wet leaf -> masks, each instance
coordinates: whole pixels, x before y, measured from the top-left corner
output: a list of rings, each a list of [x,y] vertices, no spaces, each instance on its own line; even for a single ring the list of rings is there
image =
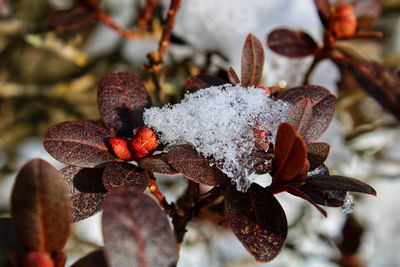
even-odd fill
[[[151,157],[148,157],[143,159],[138,162],[138,166],[143,169],[148,171],[153,172],[171,175],[173,174],[177,174],[178,172],[171,167],[168,163],[168,155],[165,153],[161,153],[163,154],[158,154]]]
[[[212,75],[206,74],[200,74],[193,76],[186,80],[184,84],[181,89],[181,93],[182,97],[186,92],[194,92],[200,89],[206,88],[208,87],[222,85],[227,83],[227,82],[220,78]]]
[[[106,261],[105,259],[104,252],[101,250],[97,250],[92,252],[80,259],[78,261],[71,265],[71,267],[107,267]]]
[[[112,72],[103,76],[99,84],[97,97],[98,107],[103,120],[105,124],[115,135],[130,136],[134,129],[143,125],[142,116],[145,108],[149,108],[152,104],[151,99],[143,84],[138,77],[127,72]]]
[[[309,122],[309,128],[307,132],[303,137],[307,143],[317,140],[325,131],[329,125],[332,119],[335,110],[336,100],[335,96],[331,94],[328,90],[319,86],[307,85],[289,89],[280,93],[277,97],[278,99],[286,101],[294,105],[305,98],[310,99],[313,107],[312,112],[311,118]]]
[[[61,173],[67,186],[68,191],[72,207],[72,222],[76,222],[88,218],[101,210],[106,191],[102,183],[102,177],[104,168],[84,168],[72,166],[68,166],[60,170]]]
[[[323,190],[310,187],[306,184],[303,185],[299,187],[300,192],[301,191],[316,203],[316,204],[331,207],[339,207],[343,206],[346,195],[346,192],[342,191],[337,191]]]
[[[367,194],[376,195],[376,191],[372,187],[365,183],[361,181],[352,178],[334,175],[329,176],[323,176],[309,177],[307,180],[306,185],[309,189],[318,190],[324,190],[344,192],[358,192]]]
[[[106,259],[110,267],[131,266],[149,266],[168,267],[175,266],[177,259],[176,241],[168,219],[165,214],[152,198],[136,190],[131,189],[124,191],[118,191],[107,195],[104,205],[104,211],[102,220]]]
[[[274,168],[273,177],[273,183],[287,182],[290,181],[300,174],[303,173],[306,162],[306,158],[307,152],[306,146],[303,140],[293,127],[287,123],[282,123],[278,129],[277,134],[274,153],[273,164]]]
[[[103,174],[103,182],[104,186],[108,192],[112,192],[120,188],[127,188],[131,187],[143,192],[147,186],[148,182],[148,179],[145,173],[145,171],[139,168],[134,165],[127,163],[113,162],[107,164]]]
[[[307,144],[307,157],[309,161],[310,165],[310,171],[311,171],[320,166],[324,163],[328,156],[330,149],[330,145],[326,143],[322,142],[317,142],[315,143],[311,143]]]
[[[225,196],[225,216],[235,235],[248,251],[259,261],[265,262],[273,260],[280,252],[285,242],[287,235],[287,221],[284,211],[279,203],[272,193],[256,184],[253,184],[246,193],[238,192],[234,186],[230,186]]]
[[[0,255],[7,252],[14,251],[18,252],[19,254],[23,254],[23,249],[17,240],[14,233],[14,230],[12,229],[11,220],[10,218],[0,218]]]
[[[243,87],[258,86],[261,80],[262,76],[264,61],[264,49],[262,44],[258,38],[251,34],[249,34],[246,39],[242,50],[241,65],[241,84]]]
[[[94,167],[109,161],[113,161],[114,157],[109,153],[108,149],[104,143],[104,140],[107,134],[106,129],[102,127],[98,124],[86,121],[69,121],[57,124],[49,128],[46,133],[44,139],[44,147],[52,156],[61,162],[70,165],[85,167]]]
[[[11,204],[12,223],[15,230],[16,236],[27,251],[31,251],[35,250],[50,253],[54,253],[62,250],[69,236],[70,231],[71,209],[67,191],[59,171],[48,163],[40,159],[33,159],[22,167],[17,176],[12,193]]]
[[[210,162],[189,145],[177,145],[169,148],[168,154],[168,163],[176,170],[181,173],[189,179],[197,183],[212,186],[221,185],[226,179],[226,175],[222,173],[219,169],[214,166],[210,166]]]
[[[327,28],[331,15],[331,10],[330,12],[331,6],[328,0],[314,0],[318,13],[319,16],[321,21],[325,28],[326,26]]]
[[[384,108],[390,112],[400,120],[400,78],[395,74],[384,68],[384,67],[377,63],[355,58],[349,56],[345,59],[348,64],[349,69],[353,74],[360,85],[365,91],[379,102],[382,106]]]
[[[303,57],[307,56],[312,55],[318,50],[318,46],[312,38],[306,33],[302,31],[297,31],[286,29],[276,29],[269,34],[267,40],[267,44],[270,49],[279,54],[288,57]]]

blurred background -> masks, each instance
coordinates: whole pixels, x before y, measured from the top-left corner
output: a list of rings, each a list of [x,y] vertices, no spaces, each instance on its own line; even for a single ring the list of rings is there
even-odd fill
[[[313,0],[184,0],[177,16],[171,43],[165,57],[166,62],[157,85],[142,65],[148,64],[147,54],[157,49],[162,23],[169,0],[160,0],[148,25],[152,32],[149,36],[127,40],[100,22],[93,22],[68,30],[59,31],[51,23],[54,18],[54,11],[71,8],[75,2],[71,0],[0,0],[0,217],[9,216],[9,200],[16,173],[21,166],[31,158],[42,157],[61,169],[62,164],[51,158],[42,146],[42,136],[48,127],[61,121],[80,119],[96,120],[100,118],[96,102],[97,83],[103,74],[113,70],[128,70],[140,76],[153,97],[158,85],[161,89],[158,105],[173,102],[179,97],[180,87],[189,76],[206,72],[225,77],[229,65],[240,71],[240,54],[246,35],[251,32],[265,43],[268,32],[279,26],[298,28],[307,32],[317,41],[322,42],[322,28]],[[258,264],[236,239],[229,229],[204,219],[192,221],[182,247],[178,266],[234,267],[239,266],[297,266],[351,266],[400,267],[400,254],[397,249],[400,244],[400,193],[400,125],[398,120],[386,111],[346,76],[340,74],[335,65],[327,61],[319,64],[311,77],[311,84],[323,85],[339,98],[334,120],[322,139],[332,145],[327,164],[333,174],[340,174],[366,181],[378,191],[378,198],[355,195],[355,209],[351,215],[344,215],[340,209],[327,208],[330,216],[326,219],[300,199],[284,194],[277,195],[287,214],[290,226],[287,244],[276,260],[267,264]],[[400,73],[400,0],[384,0],[380,19],[375,29],[384,32],[383,40],[376,41],[352,41],[347,44],[367,59],[376,60],[392,71]],[[265,85],[285,84],[289,88],[300,84],[313,58],[290,59],[279,56],[266,48],[266,58],[263,81]],[[80,257],[102,245],[100,214],[73,225],[74,231],[66,249],[68,266]],[[103,0],[100,5],[114,21],[124,28],[135,28],[145,1],[135,0]],[[169,200],[174,200],[186,187],[184,180],[174,177],[161,177],[163,188]]]

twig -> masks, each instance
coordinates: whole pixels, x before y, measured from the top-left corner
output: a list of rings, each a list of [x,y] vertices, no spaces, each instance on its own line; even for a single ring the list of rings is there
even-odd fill
[[[147,31],[149,22],[151,20],[154,10],[158,4],[159,1],[157,0],[147,0],[145,5],[140,9],[140,16],[137,23],[138,25],[139,30],[143,32]]]
[[[170,216],[175,213],[176,209],[175,205],[167,202],[164,195],[159,189],[155,176],[150,172],[146,172],[146,173],[148,176],[148,182],[149,188],[154,197],[157,199],[160,205],[165,211]]]

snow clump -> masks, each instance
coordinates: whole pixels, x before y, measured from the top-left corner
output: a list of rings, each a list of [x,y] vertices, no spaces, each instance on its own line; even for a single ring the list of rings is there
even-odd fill
[[[214,158],[211,164],[214,164],[232,180],[240,191],[246,191],[257,176],[252,168],[256,160],[251,158],[256,139],[254,135],[254,130],[268,130],[271,134],[270,141],[274,142],[277,129],[281,123],[285,121],[290,109],[290,104],[280,100],[275,100],[265,93],[264,89],[251,87],[245,88],[238,85],[225,84],[218,86],[214,86],[186,94],[184,98],[180,103],[173,105],[167,105],[161,108],[155,107],[145,110],[143,117],[146,125],[151,127],[159,133],[161,142],[165,144],[191,144],[202,156]]]

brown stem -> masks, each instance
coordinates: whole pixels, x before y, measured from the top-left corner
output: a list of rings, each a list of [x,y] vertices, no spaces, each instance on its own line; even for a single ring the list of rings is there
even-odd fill
[[[171,204],[166,201],[164,194],[160,191],[155,177],[153,173],[149,172],[145,172],[148,176],[148,184],[150,191],[157,200],[162,208],[163,208],[168,215],[171,215],[175,213],[176,209],[175,205],[171,203]]]
[[[145,32],[148,30],[148,26],[153,14],[154,10],[157,6],[159,2],[158,0],[147,0],[145,4],[141,9],[140,12],[140,16],[137,23],[140,31]]]

